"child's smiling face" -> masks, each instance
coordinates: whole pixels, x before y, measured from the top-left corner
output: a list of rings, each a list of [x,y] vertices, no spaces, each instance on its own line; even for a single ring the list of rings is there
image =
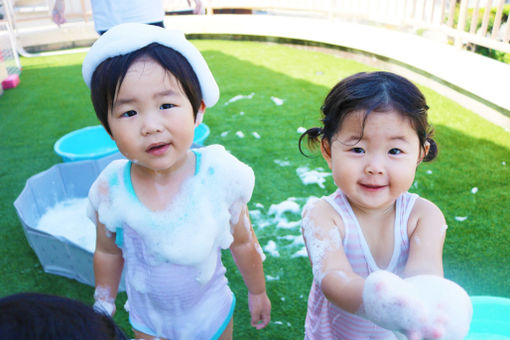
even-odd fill
[[[373,112],[367,117],[364,128],[362,128],[364,112],[356,111],[349,114],[344,120],[340,129],[331,141],[331,145],[324,141],[322,147],[322,152],[332,171],[336,185],[344,192],[354,209],[386,209],[392,206],[397,197],[408,190],[413,183],[417,166],[427,151],[421,149],[417,133],[408,120],[396,111],[382,112]]]
[[[130,66],[116,95],[113,106],[113,110],[108,114],[108,123],[110,127],[112,136],[122,154],[139,165],[154,171],[163,171],[178,168],[185,161],[187,152],[193,141],[195,123],[193,110],[190,102],[176,78],[155,61],[149,58],[140,58]],[[204,111],[203,104],[199,110]]]

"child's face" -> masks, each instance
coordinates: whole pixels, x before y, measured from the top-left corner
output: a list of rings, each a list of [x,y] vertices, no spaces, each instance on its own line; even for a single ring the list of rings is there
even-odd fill
[[[188,150],[192,144],[195,124],[193,110],[190,102],[176,79],[156,62],[148,58],[141,58],[133,63],[128,70],[115,98],[112,111],[108,115],[108,121],[112,135],[121,153],[136,164],[157,171],[171,170],[183,164]]]
[[[410,124],[409,120],[395,111],[383,112],[372,112],[367,118],[364,130],[362,130],[363,112],[359,111],[349,114],[344,120],[341,128],[333,137],[330,146],[327,142],[323,142],[322,149],[323,155],[332,171],[335,183],[345,194],[354,208],[366,210],[379,209],[386,209],[393,206],[395,199],[401,194],[409,189],[414,180],[416,168],[424,155],[421,150],[417,134]]]

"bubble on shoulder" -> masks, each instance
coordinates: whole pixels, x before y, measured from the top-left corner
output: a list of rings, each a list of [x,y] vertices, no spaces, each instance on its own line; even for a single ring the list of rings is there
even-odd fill
[[[319,204],[320,204],[321,199],[315,196],[310,196],[304,206],[302,212],[302,217],[308,216],[317,206]]]
[[[95,181],[92,185],[89,191],[89,198],[92,203],[96,209],[102,200],[109,196],[110,186],[117,184],[120,177],[121,179],[122,172],[126,165],[127,161],[128,160],[123,159],[115,160],[108,164],[100,173]]]
[[[236,162],[241,162],[228,151],[223,146],[218,144],[214,144],[201,148],[200,151],[204,163],[215,167],[220,168],[228,166]]]
[[[210,145],[201,149],[203,167],[207,169],[207,175],[215,175],[216,179],[222,180],[224,179],[232,184],[238,184],[249,187],[254,185],[254,172],[249,166],[241,161],[224,148],[222,145]]]
[[[123,159],[116,159],[118,160],[114,160],[107,165],[101,172],[98,177],[99,182],[100,181],[104,181],[108,182],[112,180],[112,178],[117,177],[116,174],[117,175],[123,171],[128,161],[129,160]]]
[[[201,149],[203,167],[206,172],[206,176],[214,176],[214,181],[206,181],[210,187],[209,190],[214,190],[218,193],[223,192],[228,201],[245,203],[249,201],[255,185],[255,175],[250,167],[246,164],[242,162],[229,152],[221,145],[210,145]]]

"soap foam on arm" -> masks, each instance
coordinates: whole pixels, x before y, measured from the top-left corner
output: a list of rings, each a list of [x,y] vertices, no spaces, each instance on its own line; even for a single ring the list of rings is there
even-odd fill
[[[308,201],[303,210],[302,231],[310,261],[311,261],[314,279],[326,297],[330,302],[346,311],[353,313],[357,312],[361,303],[363,284],[363,279],[353,271],[343,249],[343,237],[340,230],[341,219],[327,202],[316,198],[313,198]]]
[[[324,202],[316,198],[310,198],[303,209],[302,218],[302,231],[310,261],[311,261],[314,279],[320,286],[325,275],[330,272],[328,265],[327,260],[331,253],[340,250],[342,242],[341,236],[337,227],[332,224],[332,220],[326,217],[323,207]]]

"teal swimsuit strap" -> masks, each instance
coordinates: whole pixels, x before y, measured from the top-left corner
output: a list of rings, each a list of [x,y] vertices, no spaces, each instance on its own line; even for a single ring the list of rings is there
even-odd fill
[[[134,190],[134,188],[131,179],[131,173],[132,161],[129,160],[126,165],[124,169],[124,183],[127,190],[130,195],[137,200],[139,200],[138,199]]]
[[[231,306],[228,314],[224,321],[213,335],[211,340],[217,340],[223,333],[232,319],[235,308],[236,303],[236,299],[235,294],[232,294],[232,298],[233,298]],[[129,315],[129,323],[131,324],[132,328],[138,331],[155,337],[157,334],[153,330],[146,326],[142,324],[135,323]]]
[[[123,179],[125,187],[128,192],[129,195],[136,200],[138,200],[133,187],[131,179],[131,170],[132,162],[129,160],[126,164],[123,174]],[[115,243],[120,249],[123,245],[124,236],[123,234],[123,230],[122,226],[116,226],[116,232]]]
[[[191,151],[195,154],[196,162],[195,167],[195,171],[194,175],[196,176],[198,173],[200,169],[201,159],[202,154],[196,149],[191,149]]]

